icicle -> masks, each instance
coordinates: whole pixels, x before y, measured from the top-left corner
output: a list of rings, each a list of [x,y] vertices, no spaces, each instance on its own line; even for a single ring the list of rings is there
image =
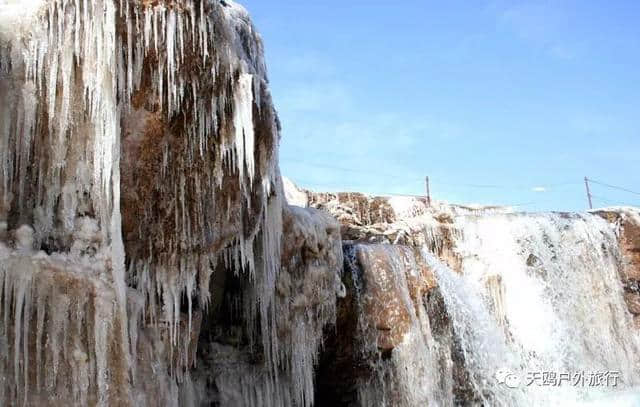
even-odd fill
[[[245,165],[248,172],[249,182],[252,183],[255,171],[254,162],[254,145],[253,110],[253,82],[252,75],[243,73],[239,76],[234,102],[235,149],[238,156],[237,165],[238,172],[241,179],[245,176]]]
[[[15,33],[0,28],[0,95],[6,103],[0,107],[0,188],[0,222],[10,210],[22,218],[35,220],[34,248],[51,241],[51,247],[69,249],[70,263],[101,264],[103,268],[70,272],[101,281],[104,295],[94,299],[95,315],[74,316],[92,306],[78,304],[71,295],[45,296],[57,283],[41,272],[36,280],[37,299],[15,291],[15,282],[4,284],[3,329],[19,318],[10,346],[22,348],[20,360],[9,363],[16,369],[28,365],[30,357],[46,368],[36,372],[35,383],[28,382],[27,370],[14,372],[15,385],[53,391],[65,385],[61,368],[72,365],[79,379],[69,389],[75,402],[84,404],[93,398],[100,405],[110,404],[113,392],[129,390],[112,388],[115,372],[110,369],[111,348],[118,342],[127,376],[135,377],[137,342],[144,341],[139,322],[130,320],[126,277],[136,283],[142,302],[140,324],[167,327],[170,359],[162,362],[175,371],[186,367],[192,339],[183,330],[197,329],[196,292],[202,308],[208,304],[212,262],[221,253],[210,253],[211,232],[240,213],[242,233],[229,238],[237,243],[223,255],[229,267],[252,283],[251,304],[245,304],[253,342],[260,343],[269,356],[262,391],[277,391],[277,400],[292,404],[291,392],[279,387],[278,370],[292,363],[281,351],[276,329],[275,286],[279,270],[283,202],[271,184],[278,182],[274,167],[256,168],[256,156],[275,157],[277,134],[273,133],[272,151],[258,152],[261,140],[255,139],[253,110],[263,103],[262,72],[253,69],[261,64],[259,55],[237,48],[241,36],[258,41],[256,36],[233,4],[233,16],[219,3],[186,0],[178,7],[119,0],[53,0],[39,3]],[[159,107],[167,126],[164,136],[184,145],[162,144],[157,192],[171,196],[167,219],[175,220],[175,232],[160,228],[141,251],[130,256],[126,271],[120,204],[121,128],[121,119],[134,109],[131,98],[144,90],[145,106]],[[96,236],[85,240],[74,238],[79,218],[95,214]],[[240,187],[242,198],[216,195],[230,180]],[[84,323],[89,331],[90,343],[67,340]],[[261,217],[259,223],[246,232],[246,218],[255,210]],[[309,377],[305,374],[300,395],[292,398],[309,400]],[[145,221],[158,216],[150,206],[140,210]],[[34,166],[31,152],[52,151]],[[27,333],[35,328],[35,347],[28,350]],[[180,311],[183,294],[188,302],[188,322]],[[305,366],[314,360],[306,353],[294,365]],[[6,304],[21,300],[20,313]],[[214,30],[213,20],[229,26]],[[29,263],[31,277],[40,266]],[[222,201],[221,208],[211,208],[211,202]],[[217,33],[226,32],[237,37],[229,39]],[[185,352],[173,360],[173,350]],[[62,351],[50,355],[49,346]],[[53,260],[42,258],[47,268]],[[35,314],[32,328],[29,313]],[[174,380],[166,388],[178,386]],[[86,256],[95,250],[96,258]]]

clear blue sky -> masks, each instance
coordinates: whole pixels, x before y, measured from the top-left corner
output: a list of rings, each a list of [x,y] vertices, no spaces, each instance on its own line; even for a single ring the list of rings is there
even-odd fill
[[[425,174],[432,178],[433,197],[459,203],[524,204],[523,210],[583,210],[586,205],[584,175],[640,192],[640,1],[429,1],[245,0],[244,4],[264,38],[272,92],[283,126],[281,156],[282,173],[302,186],[318,190],[352,190],[373,193],[423,194]],[[609,201],[595,199],[597,207],[613,203],[640,204],[640,196],[594,185],[594,194]],[[496,185],[494,189],[466,185]],[[545,188],[545,192],[533,192],[535,187]]]

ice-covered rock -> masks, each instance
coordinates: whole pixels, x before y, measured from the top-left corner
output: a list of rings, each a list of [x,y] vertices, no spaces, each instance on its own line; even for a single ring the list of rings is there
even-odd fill
[[[638,290],[637,271],[638,208],[613,208],[590,214],[547,213],[541,214],[515,213],[494,208],[469,209],[441,204],[418,210],[415,199],[377,198],[360,195],[310,193],[312,205],[327,209],[343,222],[343,238],[356,240],[346,243],[349,274],[360,284],[347,283],[347,298],[338,303],[337,337],[329,341],[338,369],[330,368],[330,358],[321,363],[318,395],[332,401],[346,399],[357,405],[420,405],[428,400],[438,405],[480,404],[501,405],[537,405],[608,402],[624,395],[638,401],[640,378],[637,355],[640,348],[637,331]],[[584,376],[585,386],[558,385],[550,388],[542,384],[523,385],[535,372]],[[422,297],[406,295],[412,285],[406,278],[408,274],[420,275],[426,288]],[[588,385],[607,373],[620,379],[617,385]],[[361,321],[368,321],[370,336],[358,334]],[[394,216],[380,217],[379,207],[391,206]],[[411,312],[429,316],[423,322],[414,324]],[[426,358],[404,358],[408,348],[411,355],[430,355]],[[358,308],[354,316],[339,310]],[[437,382],[427,380],[437,370]],[[375,304],[372,315],[366,304]],[[413,247],[409,252],[398,244]],[[419,391],[429,387],[428,396]]]
[[[235,353],[261,374],[247,378],[255,405],[310,405],[313,400],[313,369],[325,325],[333,321],[336,296],[344,292],[339,279],[341,260],[339,225],[319,212],[288,209],[278,166],[279,124],[269,94],[261,40],[244,9],[232,1],[47,0],[23,2],[0,0],[0,217],[0,246],[3,289],[2,352],[0,403],[31,405],[198,405],[208,397],[194,368],[216,327],[201,328],[204,321],[233,327]],[[55,360],[39,364],[33,356],[46,349]],[[33,326],[46,338],[30,339]],[[218,320],[220,308],[230,313]],[[48,400],[44,389],[56,392]]]
[[[60,253],[49,254],[34,251],[31,246],[33,231],[26,225],[16,231],[16,250],[0,250],[0,280],[3,286],[0,313],[4,315],[0,325],[0,368],[3,378],[0,384],[0,401],[5,405],[103,405],[109,403],[127,405],[131,397],[127,367],[128,359],[126,343],[122,343],[120,327],[127,322],[121,319],[115,290],[108,280],[106,259],[86,256],[78,257]]]
[[[314,402],[314,382],[318,356],[323,344],[323,330],[334,325],[336,317],[336,297],[344,296],[345,290],[340,279],[343,260],[339,224],[327,214],[317,210],[291,206],[285,209],[283,218],[282,267],[276,281],[276,311],[272,341],[274,347],[270,350],[277,358],[281,370],[275,381],[268,365],[256,363],[249,349],[236,345],[243,340],[230,332],[235,332],[232,321],[222,312],[207,321],[207,326],[219,325],[221,330],[213,329],[208,334],[209,340],[203,345],[200,365],[196,375],[198,382],[210,384],[206,386],[207,402],[218,402],[222,405],[271,406],[311,406]],[[269,350],[264,348],[258,355],[262,358]],[[223,309],[229,306],[234,304],[222,304]],[[230,289],[231,283],[227,281],[226,286]]]
[[[308,207],[308,198],[307,193],[299,188],[287,177],[283,177],[284,190],[287,203],[290,205],[302,207]]]
[[[620,272],[625,292],[625,299],[630,311],[634,316],[636,326],[640,328],[640,212],[637,208],[625,207],[617,207],[615,208],[607,208],[594,211],[594,213],[602,217],[613,224],[616,229],[622,253],[622,266]]]
[[[518,214],[507,208],[455,206],[416,197],[371,197],[357,193],[319,194],[301,190],[280,177],[278,162],[279,124],[268,89],[262,44],[245,9],[230,0],[95,0],[0,0],[0,207],[0,405],[238,406],[385,405],[401,406],[473,404],[499,405],[583,403],[614,395],[618,401],[637,393],[639,353],[637,326],[640,299],[639,212],[632,208],[613,208],[589,214]],[[513,387],[528,370],[562,373],[617,371],[620,395],[611,389]]]

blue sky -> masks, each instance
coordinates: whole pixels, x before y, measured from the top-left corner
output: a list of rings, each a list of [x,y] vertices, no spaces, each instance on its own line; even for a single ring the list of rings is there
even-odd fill
[[[281,156],[282,173],[302,186],[317,190],[380,193],[423,194],[425,174],[430,176],[434,198],[463,203],[523,205],[522,210],[585,210],[584,176],[640,192],[640,1],[397,1],[332,0],[314,1],[244,0],[264,40],[273,97],[283,125]],[[593,185],[596,207],[617,203],[640,205],[640,196]]]

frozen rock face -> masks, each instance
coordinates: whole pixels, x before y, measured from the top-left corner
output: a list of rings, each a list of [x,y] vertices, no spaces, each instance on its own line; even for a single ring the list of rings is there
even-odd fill
[[[428,268],[410,248],[402,246],[366,245],[356,245],[354,249],[355,259],[361,270],[362,275],[356,275],[356,289],[360,289],[359,294],[363,309],[361,317],[377,331],[375,340],[378,349],[385,351],[393,349],[402,342],[411,324],[413,315],[412,309],[414,301],[421,298],[435,286],[435,279]]]
[[[344,240],[365,241],[383,243],[402,243],[407,235],[398,237],[398,233],[403,234],[401,229],[409,227],[412,219],[420,218],[425,219],[423,215],[431,214],[436,221],[442,224],[447,224],[446,220],[455,216],[464,215],[507,213],[514,212],[510,207],[486,206],[470,206],[454,205],[441,202],[432,202],[430,206],[426,197],[406,196],[380,197],[370,196],[360,193],[320,193],[309,191],[303,191],[308,198],[309,205],[317,208],[321,208],[328,211],[339,220],[342,226]],[[293,185],[290,190],[298,189]]]
[[[638,209],[609,209],[597,214],[518,214],[496,208],[470,209],[442,205],[416,210],[421,200],[407,197],[403,202],[391,202],[396,198],[343,197],[339,194],[316,194],[310,197],[315,206],[330,209],[342,222],[353,222],[352,226],[343,228],[346,248],[346,265],[347,297],[338,304],[337,337],[328,339],[329,358],[322,359],[317,397],[322,401],[331,388],[340,389],[331,394],[331,402],[340,405],[475,405],[539,405],[601,403],[632,405],[638,400],[640,342],[633,318],[638,309],[635,272]],[[527,378],[544,372],[571,377],[579,383],[543,387],[542,382],[529,384]],[[329,366],[331,358],[352,367],[347,375],[341,375]],[[422,296],[411,295],[413,285],[408,275],[421,276]],[[362,321],[379,328],[363,335]],[[381,218],[378,208],[388,206],[394,210]],[[345,307],[359,309],[355,317],[340,310]],[[379,202],[369,214],[364,203]],[[607,376],[610,386],[599,384],[598,378]],[[428,372],[438,372],[434,381]]]
[[[613,208],[596,211],[595,213],[613,224],[616,228],[622,252],[622,262],[621,277],[625,292],[625,299],[630,312],[634,315],[635,326],[640,329],[640,215],[637,209],[631,208]]]
[[[290,205],[302,207],[309,207],[308,197],[306,192],[298,188],[289,178],[283,177],[284,190],[287,203]]]
[[[343,260],[339,227],[338,223],[326,214],[313,209],[289,207],[284,210],[284,236],[282,250],[282,267],[276,282],[276,329],[271,340],[281,371],[272,372],[270,367],[257,363],[256,359],[264,358],[265,352],[251,352],[249,347],[242,345],[242,339],[230,334],[237,331],[226,310],[234,304],[223,303],[220,312],[213,315],[206,325],[218,327],[205,332],[205,343],[201,350],[201,361],[196,376],[199,383],[206,383],[205,402],[231,406],[311,406],[314,401],[314,370],[317,363],[318,351],[322,346],[324,327],[334,325],[336,316],[336,297],[345,296],[345,289],[340,279]],[[233,290],[233,283],[227,282],[227,290]]]
[[[438,376],[433,374],[439,370],[437,352],[433,352],[436,345],[429,329],[429,319],[423,302],[434,286],[435,280],[427,267],[410,247],[402,246],[378,245],[347,245],[345,252],[345,279],[348,288],[346,297],[339,302],[337,331],[329,335],[328,352],[324,354],[318,378],[317,400],[319,405],[432,405],[438,400]]]
[[[336,194],[322,193],[309,193],[309,202],[310,206],[320,208],[328,211],[340,221],[343,231],[343,237],[347,240],[359,240],[371,229],[375,230],[375,225],[383,223],[392,223],[396,218],[392,208],[384,198],[370,198],[365,195],[357,193],[340,193]]]
[[[594,214],[513,214],[503,208],[469,208],[427,203],[423,198],[373,198],[358,194],[314,194],[283,184],[278,166],[279,125],[268,90],[261,41],[243,8],[231,1],[0,0],[0,257],[0,405],[262,406],[365,405],[411,406],[469,404],[506,405],[583,403],[620,389],[633,393],[638,383],[638,334],[631,315],[638,313],[638,212],[632,208]],[[606,371],[616,372],[617,388],[519,386],[530,371],[568,374]]]
[[[279,124],[269,95],[261,41],[244,9],[231,1],[40,0],[19,4],[12,0],[0,0],[0,235],[1,315],[0,405],[198,405],[212,401],[221,405],[310,405],[313,400],[313,368],[322,340],[321,330],[335,319],[335,298],[344,291],[339,278],[342,261],[339,224],[319,211],[287,208],[278,163]],[[225,373],[207,382],[214,372]]]
[[[127,370],[128,362],[126,342],[122,343],[122,330],[128,321],[121,318],[115,290],[103,277],[108,265],[108,253],[101,252],[97,245],[99,236],[89,236],[84,229],[70,253],[48,253],[34,250],[34,231],[28,226],[23,226],[12,233],[13,237],[0,242],[0,280],[3,286],[0,313],[4,316],[0,326],[0,369],[3,379],[0,385],[0,402],[5,405],[95,405],[106,399],[117,404],[127,404],[130,396]]]

